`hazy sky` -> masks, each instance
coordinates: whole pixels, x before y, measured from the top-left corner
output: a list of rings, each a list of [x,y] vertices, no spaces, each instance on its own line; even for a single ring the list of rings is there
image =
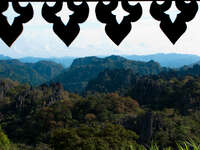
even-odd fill
[[[150,3],[148,2],[141,2],[143,9],[143,14],[140,20],[132,24],[132,30],[129,34],[119,46],[116,46],[109,38],[106,34],[104,29],[106,25],[101,23],[96,19],[95,13],[95,9],[96,3],[89,2],[90,10],[89,17],[86,22],[80,25],[81,30],[78,36],[68,48],[54,33],[52,28],[52,24],[47,23],[42,17],[41,14],[42,3],[32,3],[34,10],[34,17],[31,21],[24,25],[24,31],[10,49],[1,39],[0,42],[0,54],[2,54],[14,57],[34,56],[37,57],[52,57],[75,56],[79,57],[86,56],[98,55],[125,54],[136,54],[140,55],[144,54],[163,53],[183,53],[200,55],[200,11],[198,11],[197,15],[192,21],[187,23],[187,30],[184,34],[178,41],[174,46],[164,34],[159,27],[159,22],[153,19],[149,13]],[[120,20],[119,14],[122,14],[122,10],[117,10],[117,18]],[[172,14],[176,15],[176,10],[173,6]],[[10,10],[8,12],[8,16],[12,17],[13,16]],[[62,16],[66,16],[66,20],[68,16],[67,14],[62,12]]]

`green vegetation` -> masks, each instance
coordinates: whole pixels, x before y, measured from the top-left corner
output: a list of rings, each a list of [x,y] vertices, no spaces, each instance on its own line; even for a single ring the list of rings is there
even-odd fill
[[[161,69],[156,71],[155,63],[151,61],[147,63],[135,62],[130,62],[120,57],[114,57],[102,59],[97,59],[93,57],[87,61],[81,59],[75,62],[69,70],[75,68],[77,76],[75,74],[71,74],[74,81],[81,82],[86,79],[86,76],[98,71],[94,69],[93,61],[100,65],[104,70],[91,80],[87,77],[89,83],[84,92],[80,95],[66,91],[60,83],[53,83],[45,84],[35,87],[27,83],[23,84],[9,79],[0,79],[0,150],[139,150],[160,149],[195,150],[199,149],[200,139],[200,66],[195,65],[191,68],[185,67],[178,70],[168,70]],[[30,64],[32,69],[38,70],[41,76],[51,78],[57,74],[50,69],[46,65],[54,66],[45,62],[40,62],[39,65],[34,64]],[[105,69],[105,66],[115,65],[114,69]],[[90,66],[91,70],[84,70],[82,66]],[[84,72],[78,72],[78,67],[82,68]],[[123,61],[122,67],[115,68]],[[11,62],[18,66],[17,62]],[[143,73],[139,71],[143,69]]]
[[[39,85],[46,82],[50,80],[62,72],[64,68],[60,65],[52,62],[42,61],[35,63],[23,63],[17,60],[0,60],[0,79],[3,79],[8,78],[13,80],[18,81],[21,83],[28,83],[34,86]]]
[[[161,101],[160,106],[155,101],[141,104],[139,100],[134,99],[129,96],[121,96],[117,93],[104,93],[88,94],[83,97],[78,95],[67,92],[60,84],[42,85],[36,88],[31,87],[27,84],[23,85],[9,80],[1,80],[0,85],[0,124],[5,133],[12,142],[2,142],[7,144],[12,143],[21,150],[44,149],[48,150],[52,149],[59,150],[77,149],[86,150],[100,149],[104,150],[139,149],[144,146],[151,145],[152,141],[156,141],[160,149],[171,147],[173,149],[177,149],[177,142],[182,141],[186,141],[189,136],[197,144],[200,140],[200,121],[199,117],[200,113],[199,107],[197,107],[198,100],[199,84],[187,84],[190,83],[200,83],[199,79],[186,77],[185,82],[176,80],[177,86],[181,85],[185,88],[179,88],[179,90],[186,90],[192,101],[186,101],[189,99],[179,99],[179,97],[167,97],[165,92],[158,93]],[[163,84],[159,87],[161,91],[167,84]],[[165,97],[166,103],[162,103],[162,97]],[[181,101],[180,105],[176,105],[176,101]],[[156,98],[149,95],[149,100]],[[147,93],[143,92],[146,97],[148,97]],[[168,102],[170,105],[163,107]],[[9,141],[5,136],[4,141]],[[172,103],[171,98],[173,98],[174,103]],[[139,96],[142,94],[138,92]],[[171,90],[168,91],[172,94]]]
[[[96,78],[100,72],[104,71],[106,69],[130,69],[134,70],[134,74],[146,75],[149,74],[157,74],[163,71],[168,69],[161,67],[158,63],[153,61],[145,62],[136,61],[128,60],[122,57],[118,56],[112,56],[104,58],[90,57],[75,59],[70,68],[68,68],[62,73],[52,80],[54,82],[58,82],[63,84],[64,88],[68,91],[73,92],[82,93],[90,80]]]
[[[0,127],[0,150],[9,150],[10,148],[10,142],[6,135],[4,133]]]

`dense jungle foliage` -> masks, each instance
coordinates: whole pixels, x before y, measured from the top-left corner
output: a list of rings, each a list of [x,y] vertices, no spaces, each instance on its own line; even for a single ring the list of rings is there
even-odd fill
[[[77,59],[73,64],[70,69],[72,73],[70,79],[75,79],[70,82],[72,88],[78,87],[76,83],[90,82],[80,86],[81,93],[77,94],[67,91],[61,83],[66,83],[69,79],[60,83],[52,82],[48,82],[37,87],[27,83],[28,79],[21,83],[13,80],[17,74],[17,69],[11,69],[16,66],[22,69],[20,73],[26,73],[30,67],[33,72],[37,72],[43,78],[51,80],[56,75],[57,69],[66,80],[66,71],[54,64],[47,62],[40,62],[37,64],[22,64],[17,61],[11,61],[10,63],[0,66],[0,68],[7,67],[9,79],[5,79],[6,75],[4,70],[2,70],[2,78],[0,81],[0,150],[118,150],[175,149],[185,150],[192,149],[199,150],[200,138],[200,65],[187,66],[177,69],[167,69],[152,61],[146,63],[142,62],[129,61],[120,57],[113,56],[103,59],[98,59],[94,57],[83,59]],[[32,80],[36,78],[31,72],[25,75]],[[20,74],[19,78],[24,78]]]
[[[96,90],[96,92],[86,91],[82,96],[65,91],[62,85],[58,83],[53,83],[49,85],[44,84],[38,87],[33,87],[28,84],[22,84],[8,79],[0,80],[0,123],[1,127],[0,134],[0,149],[45,150],[122,150],[142,149],[147,148],[154,142],[162,149],[167,147],[178,148],[177,143],[191,139],[199,145],[200,139],[200,105],[199,101],[200,95],[200,77],[192,75],[177,77],[160,75],[142,76],[132,75],[131,70],[114,70],[116,78],[111,76],[105,83],[119,79],[119,83],[120,87],[116,89],[111,87],[106,84],[100,84],[106,86],[102,89],[110,88],[113,89],[106,92]],[[116,87],[115,82],[113,82],[113,86]],[[112,75],[111,70],[107,71]],[[129,78],[124,77],[129,76]]]

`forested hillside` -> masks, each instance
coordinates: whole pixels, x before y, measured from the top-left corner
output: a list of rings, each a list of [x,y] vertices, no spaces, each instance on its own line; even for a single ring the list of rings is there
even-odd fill
[[[105,58],[90,57],[86,58],[76,59],[70,68],[63,70],[62,66],[52,62],[41,61],[37,63],[22,63],[16,60],[12,60],[0,61],[0,150],[134,150],[148,150],[154,141],[161,149],[178,149],[177,143],[192,140],[198,145],[200,142],[200,65],[187,66],[177,69],[164,68],[154,61],[144,62],[131,61],[121,57],[115,56]],[[71,93],[70,91],[81,93],[79,94]]]
[[[153,61],[146,62],[134,61],[128,60],[122,57],[118,56],[109,56],[111,57],[102,58],[94,57],[90,57],[75,59],[70,68],[67,69],[62,73],[54,79],[53,78],[52,82],[57,82],[62,83],[65,89],[71,92],[74,92],[81,93],[87,85],[89,80],[96,78],[100,72],[104,71],[106,69],[132,69],[134,72],[134,74],[146,75],[149,74],[157,74],[167,69],[162,67],[157,63]]]
[[[90,80],[96,78],[98,74],[106,69],[130,69],[134,70],[134,74],[146,75],[149,74],[157,74],[160,72],[168,69],[162,67],[157,63],[153,61],[145,62],[131,61],[119,56],[112,56],[105,58],[89,57],[76,59],[69,68],[65,69],[59,64],[53,62],[47,61],[40,61],[36,63],[22,63],[21,61],[12,59],[8,60],[0,60],[0,79],[8,78],[17,81],[21,83],[27,83],[36,86],[40,85],[44,83],[58,82],[62,84],[67,91],[79,93],[83,92],[85,88]]]
[[[162,72],[157,75],[150,75],[144,76],[134,75],[132,70],[127,70],[123,69],[119,70],[106,70],[100,73],[96,79],[91,80],[86,88],[85,93],[107,93],[116,92],[123,96],[130,96],[135,99],[137,99],[139,104],[150,107],[153,109],[175,108],[185,112],[193,107],[199,107],[199,100],[200,98],[198,94],[200,87],[200,66],[195,64],[192,68],[188,67],[185,67],[178,70],[171,70],[166,72]]]
[[[200,76],[200,65],[197,64],[192,66],[187,66],[177,69],[167,69],[167,71],[161,71],[159,74],[155,75],[157,74],[152,75],[152,74],[147,75],[143,75],[139,73],[135,74],[133,69],[107,69],[99,73],[97,77],[89,81],[89,82],[85,90],[87,92],[101,92],[106,93],[113,92],[117,92],[121,94],[125,94],[126,91],[134,86],[136,86],[137,82],[142,81],[146,82],[145,80],[147,79],[158,80],[160,79],[168,81],[173,79],[180,80],[184,80],[187,76],[188,78],[192,77],[197,78]]]
[[[117,69],[109,70],[111,69],[107,69],[101,72],[100,72],[98,76],[92,80],[90,80],[86,88],[84,94],[87,93],[97,93],[95,92],[104,93],[108,93],[117,92],[121,94],[121,95],[125,94],[130,87],[136,83],[137,78],[138,78],[142,75],[136,75],[132,69]]]
[[[28,83],[34,86],[39,85],[46,82],[50,80],[62,72],[64,68],[60,65],[55,63],[46,61],[42,61],[35,63],[23,63],[17,60],[0,60],[0,79],[9,78],[13,80],[18,81],[21,83]]]
[[[200,105],[199,101],[200,97],[200,77],[195,74],[184,75],[179,78],[170,74],[158,75],[139,76],[130,69],[121,69],[113,71],[107,70],[98,75],[104,78],[100,80],[106,82],[102,85],[106,86],[98,91],[99,85],[95,92],[87,92],[82,96],[65,91],[63,86],[58,83],[48,85],[44,84],[34,88],[27,84],[21,84],[7,79],[0,81],[0,125],[3,132],[4,140],[10,149],[37,150],[91,150],[95,149],[110,150],[110,149],[117,150],[127,149],[127,150],[147,148],[151,145],[153,140],[159,147],[164,148],[169,147],[177,149],[177,142],[184,141],[191,139],[198,144],[200,141]],[[102,89],[108,89],[104,93]],[[113,81],[113,85],[108,82]]]

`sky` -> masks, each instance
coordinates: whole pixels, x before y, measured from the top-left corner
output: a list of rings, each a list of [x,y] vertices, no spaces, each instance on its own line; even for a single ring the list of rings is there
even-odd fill
[[[34,16],[32,20],[25,24],[23,32],[11,47],[8,47],[0,38],[0,54],[16,58],[29,56],[38,57],[58,57],[71,56],[75,57],[94,56],[117,55],[130,55],[134,54],[139,55],[145,55],[159,53],[179,53],[200,55],[200,12],[199,10],[195,18],[191,21],[187,23],[187,29],[186,31],[177,42],[174,46],[161,30],[159,26],[160,22],[152,18],[149,12],[151,2],[140,2],[141,6],[142,4],[143,12],[142,17],[136,22],[132,22],[132,30],[119,46],[115,45],[109,37],[105,34],[105,24],[103,24],[96,19],[95,10],[96,2],[88,2],[90,9],[89,17],[86,22],[80,24],[80,33],[70,46],[68,47],[61,41],[53,31],[53,24],[48,23],[42,18],[41,14],[41,10],[43,3],[32,3],[34,10]],[[117,16],[117,20],[119,21],[124,18],[122,14],[128,15],[119,6],[118,9],[113,13]],[[13,19],[13,17],[17,15],[13,15],[12,10],[12,4],[6,12],[4,12],[11,24]],[[59,13],[63,21],[67,22],[68,18],[68,14],[73,14],[65,11],[66,7],[63,7],[63,11]],[[173,21],[176,17],[177,11],[175,4],[171,9],[171,18]],[[20,3],[21,6],[25,6],[27,3]],[[135,5],[137,3],[133,1],[131,5]],[[50,7],[54,3],[48,3]]]

